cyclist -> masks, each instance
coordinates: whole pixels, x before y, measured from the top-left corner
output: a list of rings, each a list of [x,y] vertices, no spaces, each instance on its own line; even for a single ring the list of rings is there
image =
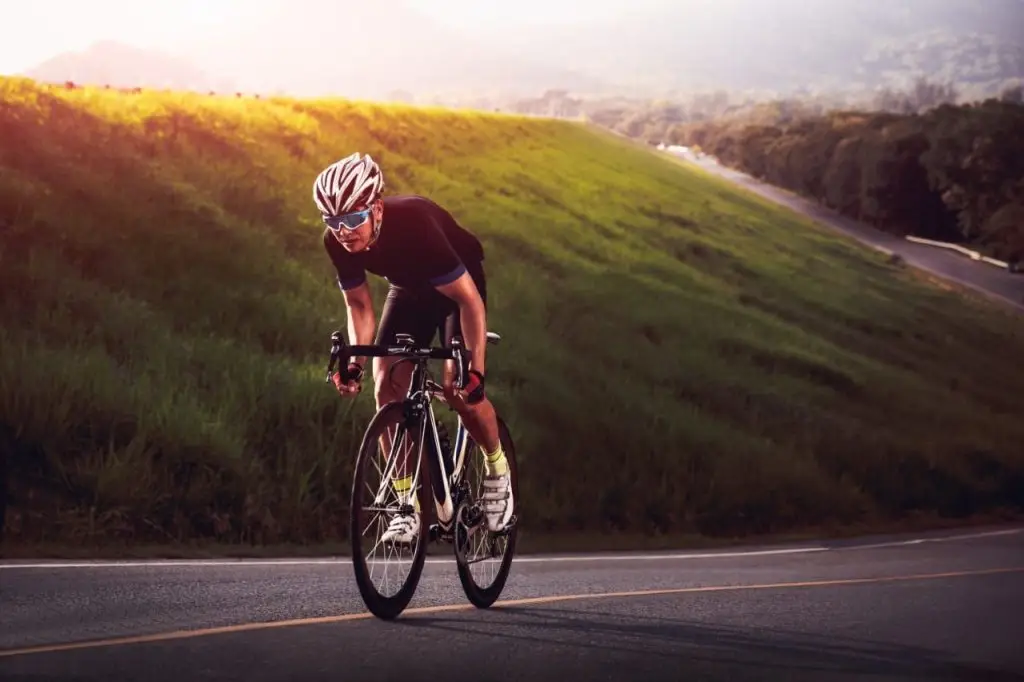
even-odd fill
[[[481,242],[435,202],[417,195],[383,196],[384,180],[380,166],[369,156],[356,152],[324,168],[313,182],[313,198],[326,226],[323,236],[324,246],[337,274],[337,281],[346,302],[348,335],[355,345],[396,343],[396,334],[409,334],[422,346],[431,343],[437,331],[446,345],[456,336],[462,336],[469,351],[467,385],[461,392],[454,388],[454,361],[445,361],[443,384],[445,397],[458,413],[471,436],[484,452],[485,476],[482,503],[489,530],[502,531],[513,513],[513,501],[507,462],[498,436],[497,415],[485,392],[486,360],[486,282],[482,266],[484,255]],[[402,399],[412,378],[409,363],[394,365],[400,359],[375,357],[373,366],[376,406]],[[395,515],[382,539],[389,542],[412,543],[419,531],[419,512],[411,516]],[[340,371],[331,377],[341,396],[359,394],[366,357],[352,358],[344,377]],[[366,272],[386,278],[389,288],[375,335],[376,324]],[[405,466],[399,465],[392,486],[408,503],[412,479]]]

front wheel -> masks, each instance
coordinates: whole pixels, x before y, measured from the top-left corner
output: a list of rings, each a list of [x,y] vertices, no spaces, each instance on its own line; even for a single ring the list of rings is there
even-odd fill
[[[426,478],[422,474],[424,457],[423,418],[406,421],[402,402],[394,402],[381,407],[367,428],[356,460],[350,507],[350,539],[355,576],[361,596],[369,611],[381,619],[390,620],[396,618],[407,606],[415,591],[424,565],[429,526],[423,513],[427,508]],[[413,515],[418,516],[419,528],[410,543],[388,542],[381,539],[395,515]],[[413,477],[408,493],[401,494],[393,483],[397,473]],[[399,469],[403,458],[407,459],[406,470]]]
[[[499,436],[508,464],[515,511],[508,528],[498,533],[488,531],[482,512],[476,501],[481,497],[484,472],[482,450],[470,439],[467,446],[465,479],[471,493],[456,511],[455,537],[454,541],[457,569],[461,584],[469,601],[479,608],[488,608],[498,599],[507,581],[515,551],[521,504],[518,486],[518,474],[514,443],[506,425],[499,417],[498,424]]]

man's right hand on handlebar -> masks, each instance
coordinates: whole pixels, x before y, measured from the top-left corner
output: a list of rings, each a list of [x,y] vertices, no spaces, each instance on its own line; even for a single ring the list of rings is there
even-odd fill
[[[332,381],[341,396],[351,396],[360,393],[361,389],[361,380],[363,376],[363,371],[361,366],[356,363],[350,363],[346,371],[343,372],[339,371],[332,374]]]

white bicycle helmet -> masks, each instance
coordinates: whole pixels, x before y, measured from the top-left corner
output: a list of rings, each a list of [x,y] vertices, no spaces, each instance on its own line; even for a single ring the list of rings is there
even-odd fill
[[[380,168],[370,156],[356,152],[324,168],[317,177],[313,186],[313,198],[321,213],[326,216],[339,215],[351,211],[353,207],[359,205],[368,206],[380,196],[384,187],[384,180]]]

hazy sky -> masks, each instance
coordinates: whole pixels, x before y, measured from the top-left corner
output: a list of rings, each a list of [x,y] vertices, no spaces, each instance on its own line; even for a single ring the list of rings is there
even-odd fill
[[[7,0],[0,29],[0,74],[15,74],[61,52],[82,49],[99,40],[114,40],[145,48],[172,48],[178,43],[205,38],[230,29],[232,21],[243,21],[287,0],[93,0],[86,2],[75,0]],[[512,2],[496,0],[405,0],[408,4],[439,22],[461,29],[490,29],[538,24],[571,23],[581,21],[581,13],[589,20],[601,20],[627,9],[671,3],[706,1],[700,0],[519,0]],[[334,20],[340,25],[339,36],[344,36],[344,14],[341,8]]]

